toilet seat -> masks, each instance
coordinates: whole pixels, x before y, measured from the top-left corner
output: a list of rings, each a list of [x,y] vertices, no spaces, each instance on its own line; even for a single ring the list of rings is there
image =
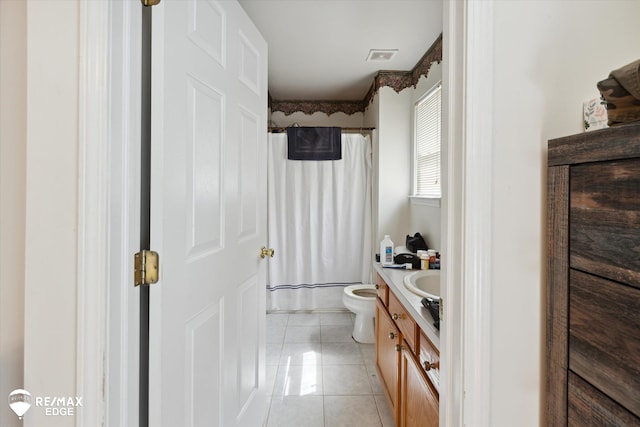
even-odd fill
[[[345,288],[345,293],[354,298],[361,300],[368,300],[375,299],[377,295],[377,291],[374,285],[370,285],[365,284],[361,285],[351,285]]]
[[[343,299],[343,305],[355,314],[354,327],[352,337],[357,341],[363,343],[374,343],[375,339],[375,333],[374,322],[377,292],[376,286],[371,284],[359,284],[348,286],[344,288]]]

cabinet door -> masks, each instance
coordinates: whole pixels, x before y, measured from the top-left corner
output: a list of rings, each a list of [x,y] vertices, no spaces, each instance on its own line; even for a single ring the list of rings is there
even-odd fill
[[[399,332],[386,310],[380,301],[377,301],[376,310],[376,364],[382,380],[383,385],[391,402],[392,410],[397,422],[397,415],[399,364],[399,353],[395,346],[400,343]]]
[[[400,420],[399,427],[437,427],[439,424],[439,398],[435,391],[430,384],[425,374],[414,357],[405,347],[407,345],[405,341],[401,355],[400,402]]]

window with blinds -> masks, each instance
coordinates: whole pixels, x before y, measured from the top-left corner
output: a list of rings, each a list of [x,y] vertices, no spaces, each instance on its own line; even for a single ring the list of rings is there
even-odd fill
[[[415,106],[415,132],[414,181],[414,197],[441,198],[440,160],[441,144],[441,87],[439,83],[421,99]]]

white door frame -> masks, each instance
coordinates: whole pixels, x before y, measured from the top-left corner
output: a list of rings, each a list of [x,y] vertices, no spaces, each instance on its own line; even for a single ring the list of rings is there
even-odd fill
[[[107,154],[108,146],[109,91],[108,84],[108,45],[109,37],[108,2],[80,2],[80,30],[79,117],[79,178],[78,201],[77,342],[77,396],[83,397],[83,407],[77,414],[76,426],[104,426],[104,401],[102,391],[105,368],[106,327],[107,251],[107,231],[110,220],[107,216],[107,200],[109,179]]]
[[[445,282],[442,345],[443,394],[441,398],[440,424],[444,426],[490,426],[491,330],[492,169],[493,53],[493,0],[481,1],[444,1],[444,15],[443,130],[443,160],[447,173],[443,182],[444,278]]]
[[[133,110],[140,98],[139,75],[139,35],[132,33],[140,29],[139,13],[134,12],[141,6],[139,2],[121,2],[109,0],[80,1],[79,140],[77,324],[77,351],[76,378],[77,396],[83,397],[83,408],[77,412],[76,426],[83,427],[132,425],[138,419],[137,390],[138,370],[137,357],[138,301],[132,278],[133,255],[139,236],[139,167],[140,123],[134,122],[141,112]]]
[[[443,326],[443,394],[440,421],[442,426],[489,425],[490,416],[491,292],[491,165],[492,161],[493,1],[453,1],[444,3],[444,116],[443,161],[448,169],[444,184],[443,211],[444,251],[445,308]],[[110,52],[111,29],[109,25],[112,1],[81,1],[80,26],[80,125],[78,211],[77,394],[83,397],[84,407],[78,415],[77,426],[103,426],[109,411],[107,365],[126,364],[123,353],[111,354],[107,347],[108,330],[114,327],[127,330],[128,324],[110,324],[107,317],[109,273],[112,266],[107,257],[108,247],[112,256],[119,251],[122,259],[127,256],[125,247],[109,248],[109,229],[115,219],[107,215],[109,203],[117,202],[129,205],[128,194],[110,195],[109,189],[114,179],[109,156],[111,88],[109,84],[109,68],[113,55],[124,55],[116,49]],[[130,273],[128,264],[118,265],[123,278]],[[127,157],[131,154],[120,147],[119,156]],[[131,78],[126,69],[123,64],[124,78]],[[137,367],[131,367],[130,375],[136,375]],[[117,406],[126,406],[126,402],[111,402]]]

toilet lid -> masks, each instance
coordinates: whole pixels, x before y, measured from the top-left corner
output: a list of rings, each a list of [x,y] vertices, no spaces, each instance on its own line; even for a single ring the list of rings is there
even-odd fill
[[[353,294],[357,296],[368,298],[375,298],[377,295],[377,291],[374,289],[355,289],[357,290],[353,290]]]

